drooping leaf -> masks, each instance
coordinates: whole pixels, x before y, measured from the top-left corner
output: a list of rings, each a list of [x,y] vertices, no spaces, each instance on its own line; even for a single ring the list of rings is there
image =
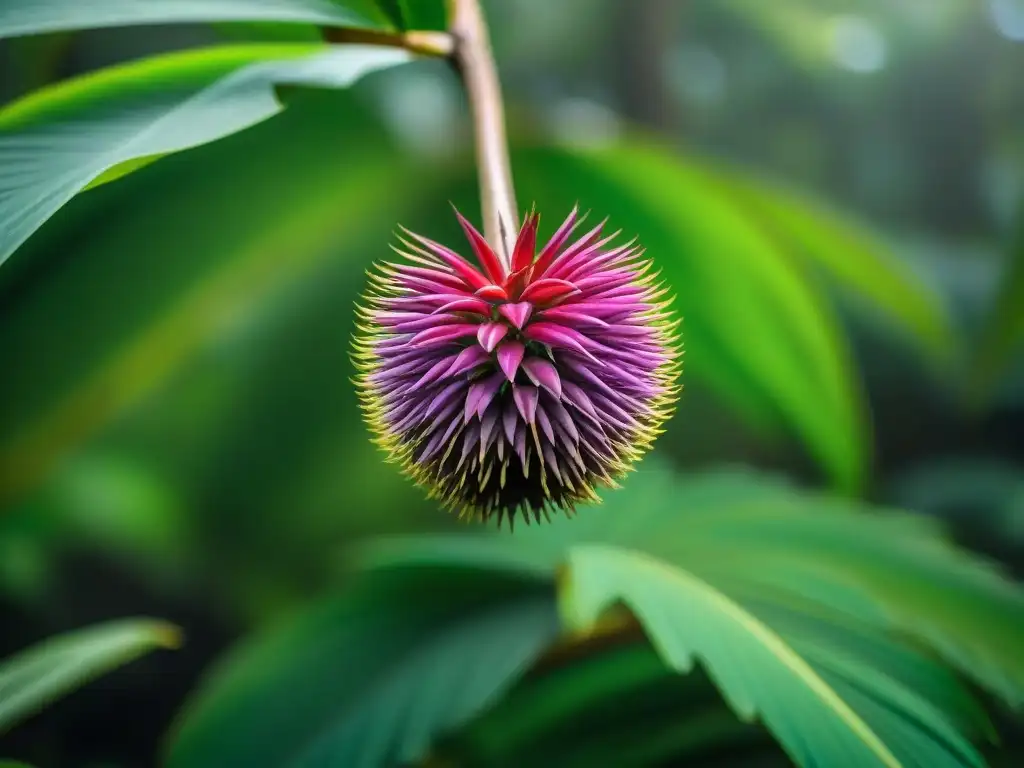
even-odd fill
[[[547,762],[561,766],[614,765],[645,766],[688,760],[709,762],[708,752],[728,744],[735,749],[760,744],[765,751],[771,749],[763,731],[743,723],[729,712],[706,677],[681,678],[672,672],[643,638],[619,641],[567,644],[547,658],[497,703],[450,737],[441,740],[435,748],[437,759],[467,766],[514,766]]]
[[[283,109],[274,92],[275,85],[302,85],[343,88],[371,71],[408,61],[405,52],[366,46],[335,48],[299,45],[231,46],[171,54],[91,74],[39,91],[0,112],[0,264],[70,198],[98,179],[109,180],[167,154],[219,139],[272,117]]]
[[[40,482],[59,459],[165,382],[232,318],[253,318],[274,310],[296,283],[336,264],[340,274],[329,279],[358,282],[369,259],[365,239],[385,240],[404,201],[394,201],[393,190],[402,183],[414,199],[426,177],[404,178],[398,155],[384,139],[379,126],[353,98],[331,93],[297,93],[285,115],[224,141],[167,160],[138,175],[80,196],[27,245],[27,260],[8,264],[0,276],[1,354],[21,363],[0,378],[0,398],[11,406],[0,411],[0,505],[6,505]],[[61,355],[39,355],[39,349],[62,349]],[[336,358],[345,360],[343,339]]]
[[[362,578],[349,593],[326,600],[320,606],[237,652],[206,685],[196,702],[187,708],[169,749],[167,765],[194,768],[229,765],[270,766],[342,765],[375,768],[422,756],[438,734],[461,723],[498,697],[556,636],[558,619],[552,592],[508,580],[473,585],[461,569],[431,569],[408,579],[405,574],[383,573]]]
[[[226,40],[232,42],[321,43],[324,39],[322,30],[316,25],[273,22],[225,22],[213,24],[216,31]]]
[[[615,227],[637,236],[675,296],[687,359],[700,361],[684,374],[703,378],[744,413],[771,425],[781,423],[797,434],[840,486],[854,489],[862,480],[867,454],[867,424],[860,392],[845,340],[825,296],[797,259],[792,258],[727,194],[717,194],[702,174],[658,149],[634,141],[608,150],[582,152],[548,149],[519,154],[516,171],[521,193],[537,201],[541,210],[562,210],[579,201],[582,207],[609,216]]]
[[[1016,235],[1008,248],[1004,273],[998,284],[1000,288],[994,299],[994,305],[977,344],[973,357],[968,384],[970,397],[975,405],[984,404],[999,384],[1001,376],[1024,347],[1024,212],[1018,224]]]
[[[606,610],[620,599],[635,613],[664,660],[675,670],[686,674],[699,658],[734,711],[745,721],[762,720],[800,766],[835,764],[897,766],[981,765],[981,759],[945,717],[917,695],[886,676],[867,677],[862,668],[859,678],[830,669],[829,664],[845,664],[845,658],[826,651],[819,659],[713,585],[683,569],[636,551],[601,545],[580,545],[570,550],[568,585],[561,601],[568,624],[582,630],[592,626]]]
[[[303,22],[323,25],[360,27],[387,26],[387,20],[373,0],[90,0],[86,3],[75,0],[33,0],[27,3],[16,0],[1,0],[0,5],[0,38],[69,30],[136,25],[236,21]]]
[[[838,587],[882,610],[876,617],[857,611],[859,617],[913,633],[944,656],[946,660],[1016,707],[1024,700],[1024,664],[1016,650],[1024,639],[1024,592],[990,564],[952,547],[932,521],[903,515],[866,515],[866,510],[822,497],[805,496],[780,488],[782,495],[773,499],[766,488],[756,497],[739,498],[694,522],[695,538],[703,543],[699,553],[651,540],[650,548],[674,557],[688,557],[707,573],[753,585],[767,578],[742,564],[756,562],[768,570],[779,567],[771,577],[780,588],[826,603]],[[812,594],[817,585],[826,586],[821,595]],[[819,584],[807,580],[811,573]]]
[[[964,455],[928,461],[897,476],[889,483],[888,494],[898,505],[939,517],[973,545],[996,555],[1003,561],[1018,562],[1024,548],[1024,470],[1009,460]]]
[[[953,335],[949,320],[935,291],[926,285],[905,266],[877,234],[839,213],[795,191],[722,164],[697,160],[696,165],[702,170],[711,185],[718,184],[728,194],[735,195],[756,222],[780,241],[781,245],[818,266],[841,288],[872,310],[884,314],[921,344],[923,349],[941,360],[948,361],[953,349]]]
[[[368,580],[393,579],[391,587],[360,592],[365,610],[335,614],[337,632],[311,631],[325,643],[313,666],[336,689],[346,689],[332,674],[356,681],[351,663],[371,678],[380,663],[361,654],[326,662],[328,652],[371,645],[389,655],[384,639],[344,641],[388,615],[388,626],[404,626],[441,610],[458,637],[486,613],[500,626],[535,596],[557,587],[568,632],[522,677],[529,663],[502,669],[504,697],[490,697],[485,708],[468,708],[465,728],[448,736],[452,722],[434,728],[428,691],[444,689],[446,658],[460,657],[468,668],[475,657],[454,639],[441,640],[434,630],[400,632],[409,641],[386,664],[426,697],[407,718],[391,698],[391,685],[364,696],[341,723],[286,738],[317,765],[355,756],[317,744],[368,750],[367,741],[347,739],[356,730],[379,738],[377,756],[399,759],[402,729],[424,734],[419,744],[436,741],[432,757],[469,766],[522,766],[558,756],[558,764],[583,765],[582,756],[601,755],[625,765],[654,765],[683,756],[698,759],[720,754],[721,739],[736,732],[698,677],[677,675],[697,658],[731,708],[745,720],[760,718],[798,764],[874,764],[931,767],[981,765],[981,759],[969,739],[990,735],[988,720],[969,692],[930,647],[998,693],[1012,690],[1016,661],[1006,649],[1020,647],[1024,631],[1019,590],[945,544],[928,520],[875,512],[750,474],[731,472],[684,481],[662,468],[647,468],[604,506],[582,510],[579,517],[521,531],[514,535],[430,536],[385,540],[356,560]],[[235,678],[211,684],[218,705],[191,713],[204,733],[228,740],[221,716],[289,728],[290,714],[253,714],[248,708],[295,683],[308,687],[309,672],[270,671],[254,689]],[[300,656],[279,645],[238,665],[247,678],[270,666],[266,659]],[[659,655],[644,657],[646,647],[619,607],[630,608]],[[636,643],[637,655],[599,656],[619,642]],[[439,676],[426,683],[418,660],[426,657]],[[966,630],[943,618],[958,612],[965,616]],[[510,626],[530,625],[520,614]],[[298,712],[304,729],[311,719]]]
[[[156,648],[175,648],[180,642],[179,630],[171,625],[160,621],[134,619],[108,623],[69,633],[45,641],[0,662],[0,733],[5,732],[22,720],[35,714],[53,700],[78,688],[95,678]]]
[[[1024,698],[1024,661],[1018,651],[1024,641],[1024,591],[988,563],[951,546],[933,521],[796,490],[783,482],[743,472],[722,472],[682,481],[650,458],[622,491],[607,493],[604,505],[582,511],[579,517],[516,533],[514,543],[486,536],[479,545],[455,537],[433,536],[386,540],[367,554],[371,562],[420,564],[461,562],[482,567],[491,561],[497,568],[538,577],[546,569],[554,575],[570,548],[584,542],[636,549],[667,563],[676,564],[739,600],[772,600],[775,606],[798,605],[839,614],[882,632],[894,630],[909,633],[938,652],[947,662],[1014,706]]]
[[[831,0],[827,4],[812,0],[781,0],[771,5],[735,0],[725,0],[714,8],[764,36],[776,51],[790,59],[808,74],[828,76],[834,75],[840,60],[837,54],[836,38],[845,31],[842,26],[852,24],[867,30],[865,37],[876,35],[881,40],[882,64],[886,55],[885,39],[899,35],[902,49],[934,41],[936,37],[954,33],[972,9],[971,4],[956,0],[935,0],[929,4],[929,13],[916,13],[912,6],[877,0]]]

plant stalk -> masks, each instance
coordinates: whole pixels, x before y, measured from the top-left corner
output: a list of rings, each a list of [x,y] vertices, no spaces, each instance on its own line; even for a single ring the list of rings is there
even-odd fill
[[[511,255],[519,227],[519,222],[511,174],[502,95],[485,19],[478,0],[449,0],[449,30],[454,40],[454,62],[463,80],[473,121],[484,231],[485,238],[509,269],[511,261]]]
[[[401,48],[418,54],[442,57],[453,56],[455,47],[453,38],[449,33],[438,31],[410,31],[402,33],[386,32],[356,28],[338,27],[323,28],[324,38],[329,42],[339,44],[366,44]]]

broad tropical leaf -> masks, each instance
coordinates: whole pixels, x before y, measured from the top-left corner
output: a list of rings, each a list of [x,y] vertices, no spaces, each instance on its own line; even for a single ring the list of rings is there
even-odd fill
[[[228,42],[237,43],[245,42],[252,43],[320,43],[324,41],[323,31],[315,25],[271,22],[225,22],[213,24],[216,31]]]
[[[520,154],[516,168],[520,189],[543,210],[565,210],[578,200],[583,208],[603,211],[630,236],[637,236],[675,295],[683,320],[681,330],[688,358],[701,361],[688,375],[700,376],[748,416],[771,425],[781,423],[797,434],[840,486],[853,489],[862,481],[868,449],[866,438],[868,426],[845,339],[822,291],[808,278],[801,263],[789,255],[727,194],[717,194],[701,173],[656,148],[635,141],[609,150],[583,152],[549,149]]]
[[[868,309],[885,315],[920,344],[922,348],[940,360],[948,361],[953,351],[954,341],[949,319],[936,292],[910,271],[880,237],[862,225],[798,192],[719,163],[695,160],[694,165],[703,172],[708,185],[733,195],[767,232],[779,240],[781,246],[818,267],[844,291],[857,299]]]
[[[761,718],[799,765],[834,764],[896,766],[937,766],[981,765],[981,758],[942,714],[920,696],[855,658],[848,659],[812,636],[786,638],[777,628],[707,581],[679,567],[637,551],[602,545],[580,545],[569,550],[567,586],[562,595],[563,613],[571,627],[584,630],[593,626],[606,610],[621,600],[637,615],[663,660],[674,670],[686,674],[698,658],[738,716],[746,722]],[[830,632],[842,631],[820,622]]]
[[[474,585],[463,569],[427,569],[408,579],[403,573],[380,573],[361,578],[348,594],[326,600],[320,606],[235,653],[186,710],[181,726],[171,743],[167,764],[172,768],[234,765],[261,766],[303,766],[336,765],[375,768],[423,756],[436,735],[463,722],[500,695],[556,637],[558,625],[553,592],[504,577]],[[279,705],[284,699],[290,702],[285,712]]]
[[[166,55],[92,74],[39,91],[0,112],[0,264],[70,198],[98,179],[109,180],[162,156],[219,139],[272,117],[284,108],[273,92],[276,85],[301,85],[343,88],[369,72],[407,61],[409,56],[401,51],[364,46],[336,48],[302,45],[229,46]]]
[[[710,763],[712,753],[754,750],[760,753],[777,750],[763,730],[741,722],[724,705],[709,679],[696,675],[684,678],[673,673],[642,637],[565,644],[545,658],[501,700],[450,737],[441,739],[434,749],[438,761],[470,766],[502,766],[552,764],[582,768],[589,765],[644,766],[691,760]]]
[[[296,93],[286,114],[231,138],[161,162],[145,172],[79,196],[26,245],[26,256],[0,269],[0,313],[5,333],[0,334],[0,355],[21,363],[0,378],[0,400],[17,405],[0,410],[0,507],[6,507],[45,478],[56,461],[163,384],[235,318],[255,319],[276,311],[303,280],[318,280],[341,302],[340,285],[355,298],[358,281],[370,259],[368,243],[384,240],[406,201],[395,199],[394,188],[402,183],[415,200],[423,180],[406,178],[398,155],[375,120],[348,94]],[[343,332],[326,341],[330,327],[324,325],[325,345],[338,344],[338,363],[346,363]],[[276,461],[297,473],[314,467]],[[64,349],[60,356],[39,355],[39,349]],[[233,461],[244,452],[237,448],[224,454]],[[215,426],[207,423],[204,434],[213,439]],[[244,470],[263,479],[269,472]],[[266,393],[246,390],[247,397]]]
[[[33,0],[29,3],[18,0],[0,0],[0,38],[70,30],[120,26],[193,22],[252,21],[283,22],[304,22],[322,25],[363,27],[374,26],[387,26],[387,19],[373,0],[90,0],[86,3],[75,0]]]
[[[782,482],[743,472],[724,472],[683,481],[650,460],[623,491],[608,494],[602,506],[582,511],[578,518],[518,532],[514,541],[437,536],[384,540],[363,552],[367,562],[385,567],[390,563],[421,564],[458,562],[519,573],[538,580],[556,572],[573,545],[601,544],[641,551],[665,563],[676,564],[739,601],[770,599],[777,609],[795,602],[885,632],[894,629],[912,634],[941,654],[945,660],[1015,706],[1024,698],[1024,661],[1018,651],[1024,641],[1024,592],[987,563],[950,546],[934,521],[891,511],[881,514],[865,506],[795,489]]]
[[[564,753],[566,765],[583,755],[601,754],[624,765],[653,765],[668,758],[713,754],[732,727],[699,677],[680,676],[699,661],[731,709],[744,721],[759,719],[800,765],[841,764],[936,767],[982,765],[971,739],[990,735],[988,720],[971,695],[929,647],[1012,701],[1021,662],[1010,652],[1024,640],[1020,592],[992,571],[950,548],[927,521],[898,514],[877,514],[753,475],[732,472],[681,482],[669,470],[649,470],[601,507],[516,534],[420,537],[385,540],[362,551],[359,610],[336,610],[331,632],[318,625],[299,633],[315,652],[310,661],[287,645],[242,658],[190,714],[171,754],[182,765],[253,760],[253,755],[223,751],[242,725],[290,729],[284,740],[298,765],[354,761],[372,754],[384,765],[421,751],[434,740],[434,757],[479,766],[523,765]],[[444,708],[430,692],[447,688],[442,682],[424,683],[426,671],[470,667],[514,627],[527,628],[516,665],[487,664],[501,678],[483,686],[508,696],[474,694],[460,711],[461,732],[445,736],[457,722],[432,715]],[[319,690],[310,680],[312,668],[334,691],[343,690],[341,717],[273,712],[263,702],[292,697],[293,686]],[[531,604],[543,615],[554,587],[558,590],[565,636],[552,646],[553,631],[532,631]],[[642,649],[590,667],[573,666],[621,640]],[[640,742],[631,737],[643,702],[659,707]],[[644,651],[635,620],[658,652],[656,663]],[[381,685],[375,671],[386,665],[397,676]],[[377,622],[396,629],[385,639]],[[600,733],[579,743],[579,732]],[[422,737],[406,742],[406,728]]]
[[[972,363],[969,385],[969,392],[975,404],[984,404],[998,386],[1003,374],[1024,348],[1024,212],[1022,212],[1015,237],[1007,251],[1004,274],[998,284],[1000,288],[994,299],[994,305],[980,338]]]
[[[22,720],[36,713],[50,702],[107,672],[157,648],[176,648],[180,641],[178,629],[164,622],[136,619],[99,625],[52,638],[0,662],[0,733],[5,732]]]

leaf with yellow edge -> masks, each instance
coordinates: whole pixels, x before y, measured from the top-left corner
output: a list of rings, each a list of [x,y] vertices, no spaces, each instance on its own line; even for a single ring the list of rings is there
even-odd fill
[[[167,154],[194,148],[238,132],[277,115],[284,107],[275,94],[275,85],[345,88],[369,72],[409,61],[407,52],[370,46],[329,47],[313,44],[230,45],[164,55],[94,73],[38,91],[0,111],[0,264],[77,193],[88,187],[123,175]]]
[[[814,632],[798,626],[786,633],[722,590],[690,572],[642,552],[603,545],[578,545],[569,550],[561,600],[564,621],[580,631],[592,627],[608,609],[623,602],[637,617],[664,661],[675,671],[686,673],[699,658],[731,708],[745,721],[760,718],[798,765],[918,766],[934,768],[983,764],[979,755],[963,740],[947,717],[896,679],[881,675],[870,677],[871,667],[856,663],[852,653],[840,654]]]
[[[52,638],[0,662],[0,734],[25,718],[31,716],[52,700],[77,688],[94,678],[157,648],[176,648],[180,643],[180,635],[177,628],[165,622],[145,619],[134,619],[107,623]]]

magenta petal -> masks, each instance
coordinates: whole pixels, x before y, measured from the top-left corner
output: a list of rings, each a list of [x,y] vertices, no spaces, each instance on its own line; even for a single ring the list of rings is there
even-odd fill
[[[545,436],[551,443],[555,443],[555,437],[552,425],[547,415],[542,407],[538,407],[536,413],[537,419]]]
[[[446,375],[450,377],[458,375],[474,368],[489,359],[488,354],[479,345],[473,345],[460,352],[448,370]]]
[[[482,445],[486,447],[490,444],[491,440],[494,436],[495,429],[497,422],[498,411],[496,407],[491,407],[481,416],[481,432],[480,441]]]
[[[574,206],[573,210],[551,238],[539,255],[535,263],[535,271],[536,275],[542,275],[555,258],[570,236],[577,223],[578,215],[578,206]]]
[[[440,411],[453,401],[456,396],[465,392],[465,382],[454,382],[447,386],[432,398],[422,418],[429,418]]]
[[[521,299],[536,304],[545,304],[557,301],[580,292],[576,285],[563,280],[544,278],[531,283],[522,293]]]
[[[542,259],[537,259],[535,275],[541,276],[554,273],[558,271],[557,265],[572,258],[576,254],[592,245],[599,238],[605,224],[604,220],[559,254],[552,256],[552,260],[542,266]]]
[[[491,322],[478,327],[477,338],[480,344],[487,353],[491,353],[508,332],[508,326],[503,323],[497,322]]]
[[[461,291],[466,289],[465,283],[456,276],[439,269],[406,265],[401,265],[397,271],[398,275],[402,278],[412,277],[443,284],[449,288]]]
[[[432,366],[421,378],[412,385],[412,389],[419,389],[438,380],[441,376],[445,374],[457,358],[456,354],[443,358]]]
[[[536,254],[536,238],[539,221],[539,215],[531,214],[527,218],[522,227],[514,246],[512,260],[512,272],[518,272],[531,265]]]
[[[505,276],[504,268],[497,256],[480,233],[456,209],[455,214],[467,237],[479,261],[490,279],[497,282],[502,281]]]
[[[503,304],[499,306],[498,310],[500,314],[511,322],[515,328],[521,330],[532,313],[533,306],[528,302],[520,302],[512,304]]]
[[[538,315],[538,319],[558,323],[564,325],[571,325],[594,326],[608,329],[609,324],[605,321],[584,312],[574,311],[574,305],[564,305],[560,307],[545,310]],[[643,333],[650,333],[646,328],[641,328]]]
[[[525,354],[525,348],[523,344],[515,341],[505,341],[499,345],[497,352],[497,357],[498,363],[504,373],[510,382],[514,382],[516,374]]]
[[[551,347],[558,347],[573,350],[596,362],[601,364],[581,343],[585,337],[577,331],[553,323],[535,322],[527,327],[525,333],[528,338],[544,343]]]
[[[547,361],[537,357],[532,357],[523,362],[522,366],[528,377],[535,385],[542,386],[557,398],[561,398],[562,387],[559,375],[554,365]]]
[[[515,403],[524,420],[527,424],[531,424],[535,421],[537,407],[539,399],[539,391],[534,387],[526,385],[513,385],[513,395]]]
[[[467,422],[471,419],[473,415],[482,413],[497,394],[504,379],[504,374],[498,373],[471,385],[466,399],[464,417]]]
[[[464,298],[449,302],[433,311],[434,315],[446,312],[468,312],[486,315],[490,312],[490,305],[484,300],[477,298]]]
[[[494,301],[503,301],[508,299],[507,293],[501,286],[490,284],[478,289],[474,294],[483,299]]]
[[[517,407],[513,401],[507,401],[502,417],[505,435],[510,445],[514,443],[516,425],[518,422]]]
[[[406,230],[409,235],[424,246],[434,255],[439,258],[453,270],[472,288],[477,289],[487,285],[487,279],[467,262],[461,256],[450,249],[430,239]]]
[[[446,430],[438,430],[426,447],[423,452],[418,458],[419,461],[427,461],[439,452],[453,434],[458,425],[458,419],[453,419],[449,424]]]
[[[517,421],[517,425],[514,443],[514,447],[517,454],[520,459],[525,474],[528,469],[528,465],[526,451],[526,430],[522,422]]]
[[[553,404],[549,403],[547,407],[551,412],[556,422],[574,443],[578,443],[580,440],[579,432],[574,424],[571,416],[561,402],[557,402]]]
[[[448,342],[477,332],[478,324],[467,323],[451,324],[425,330],[414,335],[408,345],[415,347]]]
[[[573,383],[566,381],[564,385],[566,396],[565,400],[582,411],[593,417],[597,417],[597,412],[592,402],[585,392],[580,387]]]
[[[393,329],[395,333],[416,333],[431,328],[438,327],[444,325],[452,325],[465,322],[464,318],[453,315],[439,315],[435,316],[418,314],[418,319],[406,321],[394,326]]]

